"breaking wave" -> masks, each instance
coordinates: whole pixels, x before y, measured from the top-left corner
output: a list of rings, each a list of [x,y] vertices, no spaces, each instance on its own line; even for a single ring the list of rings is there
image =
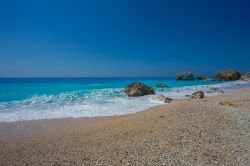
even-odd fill
[[[125,95],[122,88],[113,88],[90,90],[79,90],[70,92],[66,92],[55,95],[36,95],[20,100],[16,100],[4,102],[0,102],[0,121],[5,122],[9,122],[25,120],[46,119],[60,118],[71,117],[84,117],[107,116],[129,114],[139,112],[156,105],[164,104],[155,99],[155,96],[160,93],[167,96],[172,98],[177,99],[185,98],[185,95],[193,93],[195,91],[200,90],[205,91],[212,87],[217,87],[227,92],[230,91],[234,91],[244,87],[250,87],[250,81],[235,81],[233,82],[224,83],[212,85],[205,85],[187,86],[175,88],[156,89],[156,94],[156,95],[152,95],[145,96],[133,98],[130,98]],[[217,95],[217,93],[213,93],[211,94],[205,94],[208,95]]]

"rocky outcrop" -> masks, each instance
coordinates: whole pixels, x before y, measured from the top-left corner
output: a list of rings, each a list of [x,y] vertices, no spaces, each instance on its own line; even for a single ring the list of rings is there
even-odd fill
[[[200,99],[204,98],[204,92],[200,91],[196,91],[198,92],[194,92],[191,96],[191,98],[196,99]]]
[[[176,80],[195,80],[195,79],[192,73],[190,72],[184,72],[182,73],[178,73],[176,76]]]
[[[156,96],[156,99],[160,100],[158,101],[163,101],[165,103],[170,103],[173,99],[163,96],[165,95],[160,94]]]
[[[160,83],[156,85],[158,86],[156,87],[163,88],[167,88],[168,86],[162,83]]]
[[[242,80],[246,81],[250,80],[250,72],[249,72],[245,73],[245,74],[241,76],[240,80]]]
[[[221,81],[230,81],[239,80],[241,76],[241,75],[238,71],[234,70],[226,70],[228,71],[224,71],[217,73],[216,78],[216,80]]]
[[[146,95],[155,94],[155,92],[153,88],[145,85],[141,83],[137,82],[133,82],[135,83],[132,83],[126,86],[124,92],[130,97],[135,97],[142,96]]]
[[[215,92],[220,93],[224,93],[224,91],[218,88],[213,87],[211,88],[206,92],[209,93],[214,93]]]

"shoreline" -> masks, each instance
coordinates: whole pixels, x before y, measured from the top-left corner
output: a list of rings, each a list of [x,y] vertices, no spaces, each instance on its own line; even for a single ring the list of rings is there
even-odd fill
[[[156,99],[156,95],[148,95],[131,99],[124,93],[124,88],[114,88],[102,88],[98,91],[93,89],[88,92],[74,91],[50,95],[32,95],[24,99],[16,100],[12,100],[9,102],[1,102],[0,111],[1,122],[11,122],[31,120],[67,118],[90,117],[121,115],[129,114],[142,111],[156,105],[162,103]],[[215,83],[209,83],[206,81],[200,81],[178,82],[174,81],[175,86],[164,89],[155,87],[156,94],[161,94],[173,99],[179,99],[186,98],[185,95],[189,95],[196,91],[200,90],[206,92],[209,88],[216,87],[228,92],[241,88],[250,87],[250,82],[242,81],[234,81]],[[206,93],[205,96],[218,95],[215,93]],[[155,85],[159,80],[156,83],[149,80],[148,84]],[[171,86],[173,80],[167,80]],[[39,90],[39,86],[35,88]]]
[[[78,128],[85,125],[89,125],[97,123],[101,123],[108,120],[113,120],[111,119],[122,117],[131,116],[151,110],[161,106],[168,105],[163,103],[155,106],[150,107],[147,109],[133,113],[120,115],[105,116],[87,117],[65,117],[59,118],[45,119],[25,120],[10,122],[0,122],[0,140],[24,138],[47,133],[52,133],[59,130],[61,131],[65,130]],[[209,98],[212,99],[220,96],[224,96],[227,94],[241,93],[245,91],[245,90],[250,91],[250,88],[242,88],[235,92],[236,91],[228,92],[223,94],[219,94],[212,96],[206,96],[205,99]],[[179,102],[189,100],[193,100],[189,98],[185,98],[183,99],[175,99],[174,102]]]

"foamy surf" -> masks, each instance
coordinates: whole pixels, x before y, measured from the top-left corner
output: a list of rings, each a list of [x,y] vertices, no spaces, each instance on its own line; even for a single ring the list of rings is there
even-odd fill
[[[156,95],[151,95],[139,97],[134,97],[130,98],[126,96],[122,88],[107,88],[99,89],[77,90],[69,92],[63,92],[58,94],[46,95],[47,94],[39,95],[34,95],[25,99],[0,102],[0,122],[10,122],[26,120],[47,119],[61,118],[74,117],[74,118],[81,117],[87,117],[106,116],[130,114],[142,111],[156,105],[163,104],[155,98],[157,94],[162,94],[174,99],[181,99],[186,97],[184,96],[191,94],[195,91],[201,90],[205,92],[212,87],[217,87],[227,92],[236,90],[250,85],[250,81],[236,81],[210,85],[205,85],[187,86],[171,88],[156,89]],[[207,96],[217,95],[217,93],[206,93]]]

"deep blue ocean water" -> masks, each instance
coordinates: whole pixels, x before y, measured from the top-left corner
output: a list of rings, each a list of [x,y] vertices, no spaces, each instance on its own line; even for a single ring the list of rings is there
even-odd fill
[[[7,122],[25,120],[46,119],[68,117],[82,117],[105,116],[126,114],[133,113],[144,110],[152,106],[157,105],[162,103],[156,100],[155,96],[160,93],[175,99],[182,98],[196,90],[205,90],[211,87],[219,87],[227,91],[241,87],[248,86],[249,82],[234,81],[236,82],[218,82],[214,81],[210,82],[206,81],[176,81],[175,78],[0,78],[0,121],[5,121]],[[123,90],[126,85],[135,81],[144,83],[155,88],[156,90],[156,95],[152,95],[140,97],[132,98],[127,97]],[[165,83],[169,88],[158,88],[155,86],[159,83]]]

